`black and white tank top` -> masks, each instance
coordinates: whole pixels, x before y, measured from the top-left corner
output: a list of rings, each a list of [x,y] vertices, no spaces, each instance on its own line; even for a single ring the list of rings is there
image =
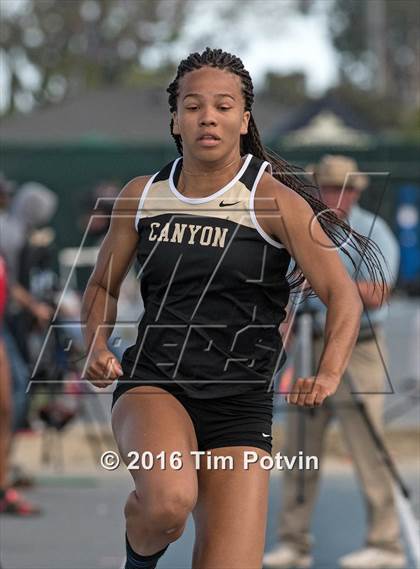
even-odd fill
[[[125,351],[122,363],[126,377],[152,383],[174,382],[193,398],[213,398],[256,390],[271,390],[273,375],[284,363],[285,357],[278,328],[284,318],[289,296],[289,287],[286,275],[291,257],[283,245],[269,236],[258,223],[254,210],[254,199],[257,186],[265,170],[271,165],[249,154],[245,157],[242,168],[230,182],[211,195],[200,198],[186,197],[176,189],[182,165],[182,157],[172,161],[148,181],[140,200],[135,222],[139,236],[137,256],[140,267],[139,277],[144,309],[139,325],[136,344]]]

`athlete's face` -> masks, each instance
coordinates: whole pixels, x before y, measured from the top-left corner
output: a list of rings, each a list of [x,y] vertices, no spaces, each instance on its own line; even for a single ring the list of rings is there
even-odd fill
[[[228,71],[206,66],[200,69],[189,72],[180,79],[177,109],[173,116],[174,120],[174,134],[179,134],[182,139],[184,154],[192,156],[198,159],[209,161],[218,160],[224,157],[232,157],[240,152],[240,135],[247,133],[250,111],[244,111],[244,99],[242,93],[240,77]]]

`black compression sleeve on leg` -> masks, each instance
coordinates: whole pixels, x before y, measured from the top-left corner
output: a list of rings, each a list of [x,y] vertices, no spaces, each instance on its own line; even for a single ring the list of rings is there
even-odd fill
[[[148,556],[143,556],[135,552],[132,548],[128,540],[127,533],[125,536],[126,545],[127,559],[125,569],[155,569],[159,559],[165,552],[168,547],[168,545],[160,551],[152,555]]]

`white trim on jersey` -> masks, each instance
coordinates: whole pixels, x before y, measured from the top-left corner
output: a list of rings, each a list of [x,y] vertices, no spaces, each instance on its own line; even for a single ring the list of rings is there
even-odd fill
[[[262,228],[257,219],[254,209],[254,200],[257,187],[260,180],[268,165],[271,174],[272,170],[271,164],[266,161],[262,163],[255,180],[251,191],[250,200],[250,216],[257,230],[264,239],[270,244],[280,249],[284,249],[285,246],[271,238]]]
[[[176,166],[181,158],[180,157],[174,161],[169,178],[169,185],[171,190],[175,195],[179,199],[184,202],[191,204],[195,204],[209,202],[225,193],[228,190],[241,178],[248,166],[252,158],[252,154],[248,154],[241,168],[234,178],[229,182],[224,187],[212,194],[208,196],[200,198],[191,198],[187,197],[182,194],[177,190],[173,181],[173,177],[175,170]]]
[[[135,219],[135,229],[137,232],[138,228],[138,224],[141,217],[141,214],[146,196],[155,178],[159,172],[154,173],[151,177],[146,184],[143,190],[141,198],[140,198]]]

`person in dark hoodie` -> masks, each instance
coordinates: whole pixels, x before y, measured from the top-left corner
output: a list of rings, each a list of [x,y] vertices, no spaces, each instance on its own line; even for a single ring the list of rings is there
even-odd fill
[[[53,314],[51,306],[41,300],[32,292],[29,276],[30,271],[28,254],[30,247],[40,230],[54,215],[58,202],[56,194],[41,184],[34,182],[27,182],[18,189],[9,207],[0,212],[0,250],[6,261],[9,285],[9,301],[6,308],[5,316],[4,339],[10,362],[13,381],[13,400],[14,404],[13,429],[15,430],[23,424],[27,406],[26,388],[29,375],[28,369],[29,359],[26,330],[30,320],[40,327],[46,327]]]
[[[0,434],[0,460],[2,467],[0,474],[0,514],[10,514],[20,516],[38,515],[41,511],[39,507],[29,502],[12,487],[14,483],[11,479],[9,459],[13,433],[18,427],[24,416],[26,407],[26,388],[29,375],[24,356],[10,327],[14,325],[24,311],[28,311],[38,323],[43,324],[51,319],[52,311],[48,305],[38,300],[19,280],[22,254],[37,228],[49,221],[57,208],[57,198],[51,190],[37,183],[23,184],[12,201],[10,184],[0,183],[0,244],[1,272],[3,307],[0,340],[0,386],[3,404],[7,413],[2,415]]]

